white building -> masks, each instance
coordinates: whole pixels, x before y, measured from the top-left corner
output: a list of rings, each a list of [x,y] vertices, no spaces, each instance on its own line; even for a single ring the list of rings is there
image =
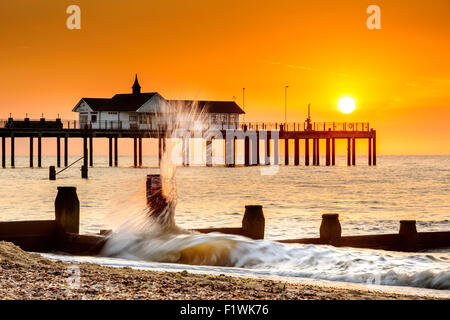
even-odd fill
[[[72,111],[79,113],[79,128],[106,129],[139,129],[146,130],[157,129],[161,124],[161,119],[168,123],[175,118],[175,113],[179,112],[179,108],[191,108],[192,104],[196,106],[196,110],[206,113],[208,117],[208,125],[226,128],[236,128],[239,124],[239,115],[245,113],[234,101],[202,101],[180,100],[166,100],[161,95],[156,92],[148,93],[141,93],[141,89],[136,75],[135,81],[132,87],[132,93],[128,94],[117,94],[110,98],[82,98],[77,104]]]

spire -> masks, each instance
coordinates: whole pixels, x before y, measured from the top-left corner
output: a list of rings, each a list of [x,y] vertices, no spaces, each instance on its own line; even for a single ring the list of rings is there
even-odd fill
[[[140,87],[138,80],[137,75],[136,73],[135,81],[132,87],[133,91],[133,94],[140,94],[141,92],[141,85]]]

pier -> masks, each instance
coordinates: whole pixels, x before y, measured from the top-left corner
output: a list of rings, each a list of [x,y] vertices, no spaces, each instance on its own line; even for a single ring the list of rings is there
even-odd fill
[[[237,140],[243,140],[244,166],[278,164],[281,145],[284,145],[284,165],[291,165],[320,166],[320,142],[325,141],[325,166],[336,166],[336,140],[343,140],[347,142],[347,166],[356,166],[356,144],[363,140],[368,149],[368,166],[375,166],[377,162],[376,141],[376,130],[370,127],[369,123],[346,123],[324,122],[319,123],[301,122],[284,124],[272,123],[241,123],[234,126],[216,126],[204,125],[200,128],[194,128],[190,125],[186,126],[182,134],[168,137],[172,139],[181,139],[182,143],[183,165],[188,166],[190,162],[190,139],[200,137],[206,142],[206,166],[212,166],[212,140],[223,140],[224,150],[224,163],[230,167],[236,166]],[[107,139],[109,144],[109,167],[118,167],[119,139],[133,139],[133,167],[142,167],[142,147],[146,139],[157,139],[159,160],[166,147],[167,132],[173,132],[174,128],[170,128],[166,125],[150,124],[144,129],[121,129],[120,124],[106,122],[95,129],[88,123],[84,124],[81,130],[74,120],[64,121],[60,119],[53,121],[46,121],[43,117],[38,121],[25,120],[19,122],[11,118],[6,121],[0,121],[0,127],[2,167],[7,168],[6,146],[7,138],[10,142],[9,167],[15,167],[15,138],[29,138],[29,166],[34,167],[35,142],[37,139],[37,167],[42,167],[42,138],[49,138],[56,139],[56,167],[69,166],[68,160],[69,144],[71,139],[83,139],[83,164],[85,168],[94,166],[94,157],[93,140],[100,138]],[[294,162],[290,163],[290,154],[293,150],[294,156]],[[273,145],[274,159],[271,163],[271,146]],[[263,161],[261,161],[261,140],[263,143]],[[294,149],[290,151],[290,141],[294,141]],[[61,160],[62,144],[63,142],[63,163]]]

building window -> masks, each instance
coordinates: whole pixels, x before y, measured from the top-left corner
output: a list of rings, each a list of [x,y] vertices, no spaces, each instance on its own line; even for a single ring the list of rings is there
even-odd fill
[[[230,114],[230,125],[234,125],[235,123],[235,114]]]
[[[80,122],[83,123],[87,123],[88,119],[88,116],[83,115],[81,116],[80,117]]]
[[[118,113],[116,112],[108,112],[109,115],[115,115]]]
[[[91,122],[95,123],[97,120],[97,115],[95,114],[91,116]]]
[[[223,124],[227,124],[227,114],[221,114],[221,123]]]
[[[129,117],[129,121],[136,122],[137,120],[137,116],[135,115],[130,115]]]

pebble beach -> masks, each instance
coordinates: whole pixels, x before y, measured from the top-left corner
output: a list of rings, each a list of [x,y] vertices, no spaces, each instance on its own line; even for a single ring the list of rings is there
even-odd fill
[[[218,300],[224,299],[235,300],[243,299],[248,300],[386,300],[434,299],[417,295],[407,295],[350,289],[334,288],[300,284],[286,283],[278,281],[238,278],[227,276],[215,276],[195,274],[186,272],[164,272],[133,269],[129,267],[118,268],[86,263],[74,264],[46,259],[38,254],[26,252],[9,242],[0,242],[0,300],[101,300],[171,300],[184,299],[203,300],[207,299]]]

